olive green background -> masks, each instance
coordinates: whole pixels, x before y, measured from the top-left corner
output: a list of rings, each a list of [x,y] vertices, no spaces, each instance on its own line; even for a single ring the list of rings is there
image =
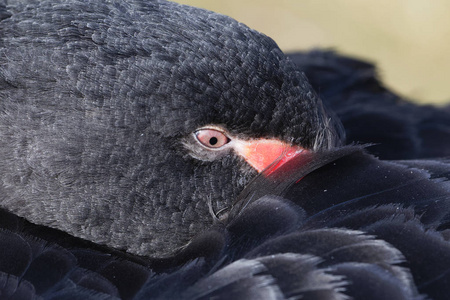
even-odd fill
[[[280,0],[276,1],[260,0],[223,0],[177,0],[176,2],[204,8],[228,15],[273,38],[284,51],[318,48],[327,48],[368,60],[377,64],[379,69],[379,75],[388,86],[404,96],[425,103],[450,103],[450,0],[334,0],[330,1],[312,0]]]

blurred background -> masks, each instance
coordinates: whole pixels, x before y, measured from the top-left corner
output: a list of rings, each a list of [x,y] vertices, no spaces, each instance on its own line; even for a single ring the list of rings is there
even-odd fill
[[[403,96],[421,103],[443,104],[450,103],[450,0],[380,0],[376,1],[364,0],[336,0],[332,1],[302,0],[231,0],[223,1],[201,0],[174,0],[180,3],[204,8],[230,16],[273,38],[283,51],[305,50],[315,48],[334,49],[340,53],[357,57],[377,64],[380,76],[387,86]]]

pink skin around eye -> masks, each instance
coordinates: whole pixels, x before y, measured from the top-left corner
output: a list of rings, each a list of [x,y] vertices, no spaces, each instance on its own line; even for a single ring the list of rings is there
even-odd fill
[[[196,137],[200,143],[209,148],[219,148],[228,143],[229,141],[228,137],[226,135],[219,131],[211,129],[204,129],[196,132]]]

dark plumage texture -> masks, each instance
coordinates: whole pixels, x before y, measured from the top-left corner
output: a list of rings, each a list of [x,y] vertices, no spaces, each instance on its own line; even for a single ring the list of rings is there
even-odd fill
[[[165,256],[187,243],[191,237],[213,224],[208,205],[217,211],[229,205],[255,172],[234,155],[227,155],[221,159],[208,163],[193,159],[183,145],[184,139],[199,127],[210,124],[225,124],[231,133],[246,137],[276,137],[311,148],[327,148],[338,143],[334,127],[330,127],[314,91],[272,40],[227,17],[203,10],[163,1],[9,1],[5,15],[11,14],[0,23],[1,38],[0,45],[0,138],[1,206],[33,222],[64,230],[76,236],[143,255]],[[220,191],[211,197],[210,190]]]
[[[414,169],[402,162],[382,162],[362,152],[360,148],[344,148],[307,157],[309,168],[298,167],[299,161],[293,161],[268,177],[260,176],[248,186],[230,213],[228,220],[217,224],[192,240],[189,246],[171,258],[158,259],[131,257],[116,251],[104,249],[56,231],[27,223],[10,214],[2,213],[3,226],[2,239],[9,246],[2,251],[4,260],[0,265],[11,275],[7,281],[21,282],[21,287],[14,291],[53,297],[57,295],[89,295],[93,299],[116,296],[126,299],[165,298],[206,299],[213,296],[242,299],[303,297],[307,299],[346,299],[345,295],[361,299],[422,299],[425,294],[435,299],[444,299],[448,296],[450,256],[450,245],[446,238],[450,208],[450,184],[438,170],[444,166],[448,172],[450,165],[444,162],[412,162]],[[62,245],[67,249],[54,245],[47,246],[35,237],[47,238]],[[429,165],[436,179],[431,180],[428,171],[417,169]],[[41,276],[32,275],[34,270],[40,270]],[[15,261],[9,268],[5,261]],[[19,253],[7,249],[22,249]],[[305,177],[296,184],[298,176]],[[286,187],[286,180],[292,183]]]
[[[210,12],[165,1],[130,1],[8,1],[8,6],[0,6],[0,279],[0,298],[25,299],[344,299],[446,299],[450,291],[450,162],[445,159],[382,161],[366,152],[370,151],[387,158],[417,158],[449,153],[447,139],[427,140],[448,135],[449,114],[427,107],[428,116],[419,115],[420,108],[405,102],[380,85],[371,65],[327,52],[298,53],[287,58],[271,39],[229,18]],[[192,133],[201,126],[220,125],[239,138],[276,138],[311,150],[276,169],[259,175],[233,152],[204,155],[192,141]],[[379,142],[378,147],[340,146],[343,137],[339,121],[331,119],[302,72],[310,76],[312,84],[343,120],[349,142]],[[374,122],[381,126],[394,125],[392,132],[382,127],[358,126],[360,121]]]

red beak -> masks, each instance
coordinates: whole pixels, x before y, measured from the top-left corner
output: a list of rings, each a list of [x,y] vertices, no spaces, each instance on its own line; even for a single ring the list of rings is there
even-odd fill
[[[274,139],[257,139],[248,141],[240,140],[235,141],[234,150],[241,156],[254,168],[259,172],[261,172],[269,167],[271,169],[266,174],[266,176],[278,169],[282,165],[293,158],[303,153],[303,154],[307,152],[307,150],[298,146],[293,146],[281,141]]]

